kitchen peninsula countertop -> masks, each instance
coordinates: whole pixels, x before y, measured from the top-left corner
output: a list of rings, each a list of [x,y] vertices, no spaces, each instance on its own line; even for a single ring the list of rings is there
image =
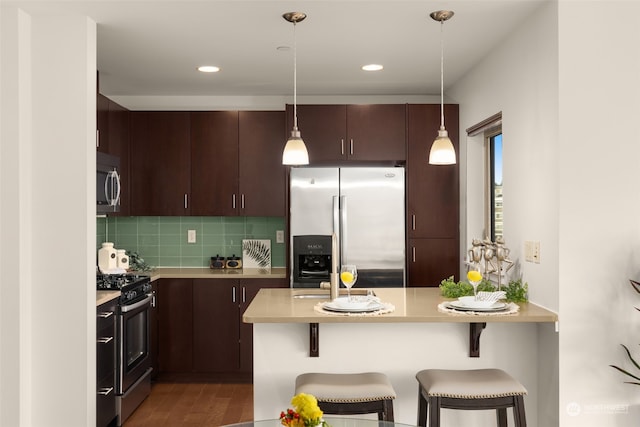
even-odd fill
[[[393,312],[379,315],[363,316],[355,315],[351,316],[324,314],[315,311],[313,306],[330,298],[293,298],[296,293],[320,292],[320,290],[298,289],[261,289],[243,315],[243,322],[248,323],[401,323],[414,322],[418,323],[431,322],[467,323],[488,322],[523,322],[542,323],[559,321],[557,314],[533,303],[519,303],[519,313],[510,315],[502,315],[452,314],[441,312],[437,308],[439,303],[450,300],[441,296],[439,288],[412,287],[407,288],[377,288],[373,290],[383,303],[393,304],[395,308]]]

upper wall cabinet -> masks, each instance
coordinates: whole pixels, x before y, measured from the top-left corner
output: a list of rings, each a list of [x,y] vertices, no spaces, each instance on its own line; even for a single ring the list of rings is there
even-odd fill
[[[386,104],[374,104],[370,105],[297,105],[298,126],[309,153],[310,164],[334,163],[344,161],[404,161],[406,157],[405,145],[406,141],[406,105]],[[293,105],[287,105],[287,129],[293,129]]]
[[[285,138],[284,111],[247,111],[169,112],[132,112],[131,131],[132,186],[131,193],[132,215],[265,216],[285,216],[286,171],[281,159]]]
[[[97,150],[101,152],[108,153],[108,126],[109,104],[110,100],[102,94],[97,94],[97,122],[96,145]]]
[[[286,142],[285,131],[285,120],[283,111],[240,111],[239,116],[239,171],[240,215],[251,216],[286,216],[285,200],[287,184],[286,167],[282,165],[282,151]]]
[[[160,111],[149,112],[133,111],[131,115],[131,139],[130,150],[131,172],[131,215],[189,215],[190,174],[190,138],[189,112],[176,112]]]
[[[239,199],[238,188],[238,111],[204,111],[190,113],[191,121],[191,200],[191,215],[233,216],[238,214]]]

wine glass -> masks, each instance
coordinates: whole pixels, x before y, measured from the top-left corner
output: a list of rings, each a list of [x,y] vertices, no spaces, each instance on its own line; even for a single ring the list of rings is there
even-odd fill
[[[348,298],[349,302],[351,299],[350,290],[357,280],[357,269],[355,265],[342,265],[341,269],[340,278],[345,287],[347,288]]]
[[[482,275],[479,269],[470,269],[467,274],[467,278],[472,286],[474,291],[474,296],[476,300],[477,298],[477,288],[480,283],[481,283],[482,279]]]

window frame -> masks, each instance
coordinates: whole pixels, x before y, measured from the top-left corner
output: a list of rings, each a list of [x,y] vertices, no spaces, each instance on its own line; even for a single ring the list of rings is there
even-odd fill
[[[493,183],[495,180],[495,168],[493,154],[493,139],[498,135],[502,135],[502,126],[501,123],[496,126],[489,128],[484,131],[485,159],[484,185],[485,189],[484,194],[484,203],[485,221],[484,226],[485,230],[485,234],[492,242],[496,242],[495,211],[495,193]],[[502,150],[504,150],[504,141],[502,141]],[[502,228],[502,238],[504,235],[504,228]]]

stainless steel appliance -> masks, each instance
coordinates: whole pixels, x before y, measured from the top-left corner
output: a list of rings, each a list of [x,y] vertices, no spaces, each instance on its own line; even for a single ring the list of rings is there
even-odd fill
[[[120,197],[121,187],[119,170],[120,160],[118,157],[100,152],[97,152],[96,175],[96,212],[99,214],[104,214],[116,212],[120,211]]]
[[[151,305],[155,303],[149,276],[132,274],[106,275],[98,274],[97,281],[97,290],[121,290],[116,313],[116,404],[118,426],[122,425],[125,421],[150,393],[152,368],[151,367],[149,333],[149,320]]]
[[[290,207],[291,287],[318,287],[322,279],[301,281],[296,275],[295,266],[307,249],[303,246],[296,246],[297,236],[330,236],[335,232],[339,242],[339,264],[355,264],[358,269],[357,287],[402,287],[405,283],[405,172],[403,167],[301,167],[290,170]]]
[[[295,287],[317,287],[321,281],[330,281],[330,277],[332,262],[332,236],[318,235],[298,235],[293,237],[293,255],[292,282]]]

